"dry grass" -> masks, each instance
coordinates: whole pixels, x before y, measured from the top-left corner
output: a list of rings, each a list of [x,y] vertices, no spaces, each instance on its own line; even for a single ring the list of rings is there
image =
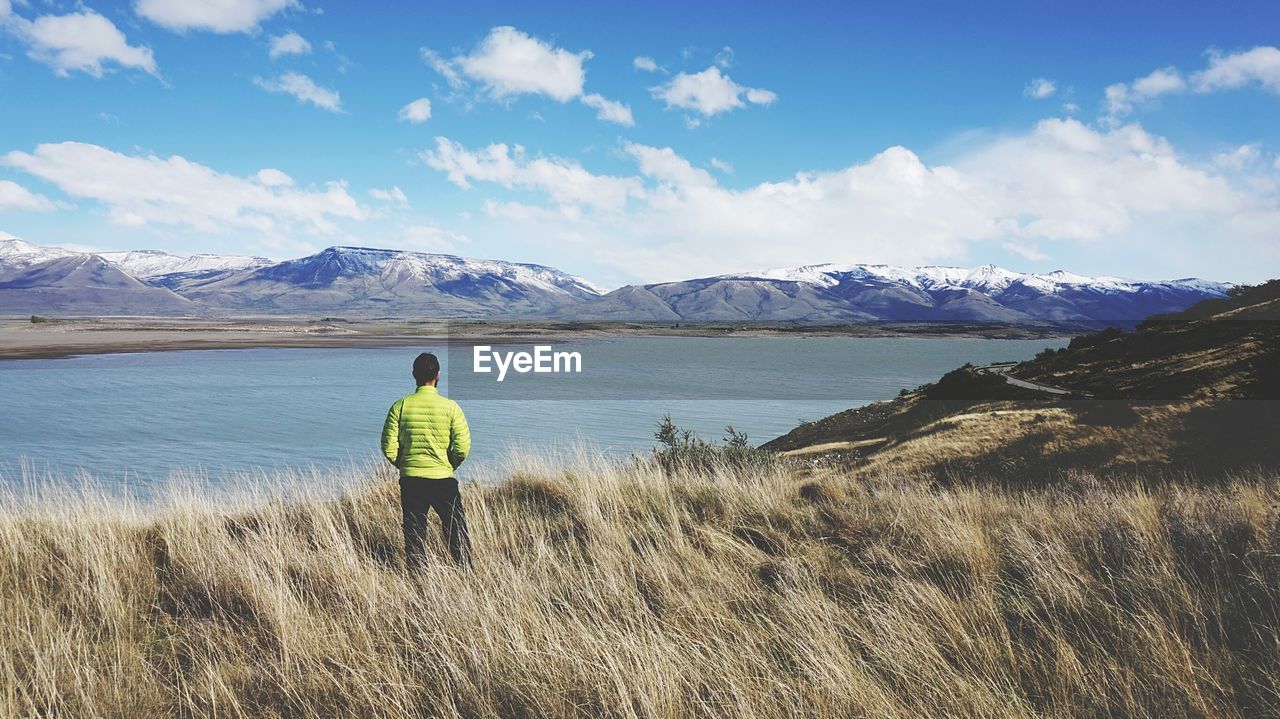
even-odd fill
[[[433,567],[413,578],[400,571],[398,509],[391,477],[370,470],[336,502],[260,498],[243,510],[193,492],[146,511],[90,499],[50,499],[0,513],[0,714],[7,716],[363,716],[991,716],[1275,716],[1280,713],[1280,570],[1279,483],[1273,474],[1242,476],[1214,488],[1102,486],[1084,476],[1065,488],[1027,492],[959,486],[943,489],[909,478],[854,479],[837,473],[796,476],[782,466],[746,477],[724,466],[676,476],[642,465],[609,465],[582,460],[571,469],[526,465],[495,487],[466,489],[477,560],[473,574],[448,566],[437,542]]]
[[[896,472],[925,473],[952,466],[998,471],[1012,469],[1011,463],[1048,469],[1084,465],[1105,473],[1171,465],[1179,448],[1177,437],[1189,412],[1205,405],[1188,401],[1142,405],[1113,401],[1104,405],[1131,414],[1132,421],[1100,424],[1079,408],[1010,401],[977,404],[968,412],[947,415],[906,432],[881,445],[865,459],[864,470],[873,473]]]

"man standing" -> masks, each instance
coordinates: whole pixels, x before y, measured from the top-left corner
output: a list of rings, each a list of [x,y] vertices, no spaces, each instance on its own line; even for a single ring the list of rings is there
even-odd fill
[[[470,433],[465,416],[457,403],[441,395],[437,387],[441,364],[432,353],[422,353],[413,362],[413,374],[417,387],[415,392],[396,401],[389,410],[381,436],[381,448],[385,457],[399,469],[403,528],[407,566],[419,568],[426,565],[426,556],[423,544],[430,510],[434,508],[441,521],[453,560],[470,567],[470,545],[458,483],[453,473],[467,456],[470,448]]]

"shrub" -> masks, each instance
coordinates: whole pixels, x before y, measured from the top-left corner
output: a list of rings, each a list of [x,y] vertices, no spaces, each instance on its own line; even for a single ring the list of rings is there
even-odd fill
[[[679,470],[696,471],[725,467],[735,469],[747,468],[766,469],[774,466],[778,460],[773,453],[750,445],[747,434],[737,431],[731,424],[726,427],[724,440],[719,444],[706,441],[690,430],[681,428],[675,424],[669,415],[665,415],[658,423],[654,436],[660,445],[653,448],[653,457],[666,472],[674,472]]]

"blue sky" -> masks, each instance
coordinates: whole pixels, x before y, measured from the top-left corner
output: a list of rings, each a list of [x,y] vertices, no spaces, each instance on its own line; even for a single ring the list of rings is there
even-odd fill
[[[586,276],[606,286],[818,262],[975,265],[990,262],[1017,270],[1254,281],[1280,275],[1280,9],[1275,3],[1079,3],[1051,8],[1046,3],[824,4],[529,3],[491,4],[290,2],[286,0],[63,2],[0,0],[0,228],[36,243],[99,250],[142,248],[291,257],[336,244],[381,246],[544,263]]]

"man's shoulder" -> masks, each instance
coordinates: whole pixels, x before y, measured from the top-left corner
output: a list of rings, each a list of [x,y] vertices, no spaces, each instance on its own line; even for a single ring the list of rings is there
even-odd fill
[[[461,407],[458,402],[444,395],[438,395],[440,398],[449,409],[456,412],[461,413],[462,411]]]

